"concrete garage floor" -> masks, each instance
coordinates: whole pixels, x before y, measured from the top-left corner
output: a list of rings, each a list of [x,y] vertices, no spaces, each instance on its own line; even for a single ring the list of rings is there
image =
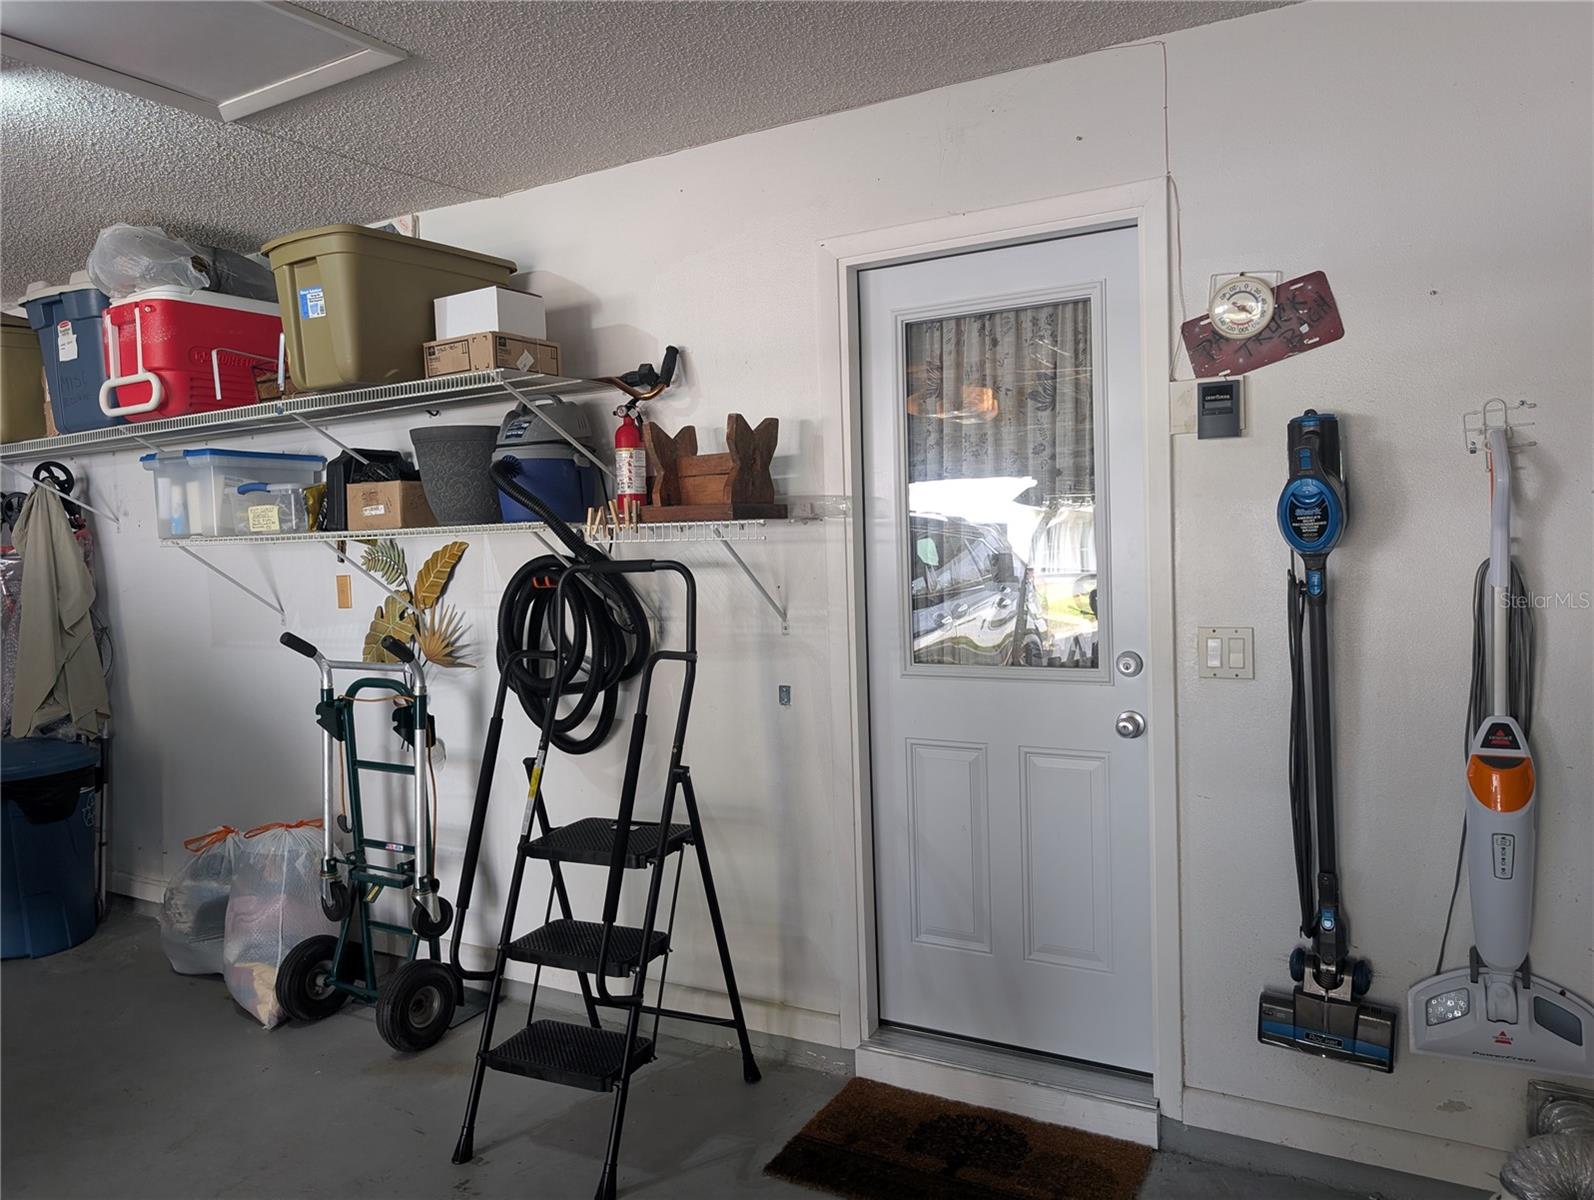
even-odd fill
[[[5,962],[0,980],[0,1184],[9,1200],[35,1198],[364,1197],[382,1198],[501,1197],[585,1200],[596,1184],[611,1097],[490,1073],[476,1135],[477,1162],[463,1168],[450,1164],[479,1026],[463,1025],[428,1053],[405,1059],[386,1048],[369,1019],[351,1014],[267,1033],[231,1002],[219,978],[175,976],[165,963],[153,918],[119,907],[90,943],[48,959]],[[666,1036],[659,1060],[640,1073],[630,1101],[620,1183],[625,1200],[731,1197],[815,1197],[818,1193],[767,1178],[761,1168],[847,1080],[841,1061],[795,1043],[761,1041],[763,1082],[743,1085],[736,1052]],[[1159,1152],[1140,1197],[1149,1200],[1348,1200],[1350,1193]]]

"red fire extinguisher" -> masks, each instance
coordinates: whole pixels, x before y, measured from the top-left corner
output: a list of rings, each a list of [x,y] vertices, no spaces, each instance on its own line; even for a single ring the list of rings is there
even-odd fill
[[[615,410],[615,415],[621,418],[614,440],[616,500],[617,507],[622,514],[647,503],[646,456],[634,403]]]
[[[661,370],[656,370],[651,363],[644,363],[635,371],[618,376],[604,377],[597,381],[613,385],[630,398],[613,412],[621,420],[614,437],[615,464],[616,507],[623,517],[633,508],[647,504],[647,466],[641,428],[640,404],[661,394],[672,382],[679,355],[678,347],[667,345]]]

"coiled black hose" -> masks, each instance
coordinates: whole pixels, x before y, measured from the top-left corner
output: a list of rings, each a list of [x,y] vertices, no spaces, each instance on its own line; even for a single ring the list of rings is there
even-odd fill
[[[569,755],[589,752],[604,743],[612,729],[620,684],[639,673],[651,650],[651,632],[645,611],[625,575],[583,575],[564,591],[563,611],[556,610],[559,580],[566,568],[565,560],[553,554],[527,560],[517,571],[504,591],[498,614],[497,662],[526,714],[541,728],[554,693],[570,707],[554,717],[551,742]],[[576,561],[602,562],[608,557],[581,539],[556,513],[521,484],[510,461],[501,459],[490,470],[497,488],[540,517]],[[516,652],[534,648],[552,650],[558,646],[564,671],[555,685],[553,661],[516,658]]]

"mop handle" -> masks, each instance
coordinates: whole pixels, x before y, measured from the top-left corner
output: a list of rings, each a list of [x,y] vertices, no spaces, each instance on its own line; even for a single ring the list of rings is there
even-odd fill
[[[1491,482],[1491,526],[1490,583],[1492,588],[1491,637],[1491,710],[1494,714],[1507,714],[1510,710],[1509,685],[1509,597],[1511,582],[1510,533],[1512,475],[1507,430],[1500,426],[1491,426],[1487,433]]]

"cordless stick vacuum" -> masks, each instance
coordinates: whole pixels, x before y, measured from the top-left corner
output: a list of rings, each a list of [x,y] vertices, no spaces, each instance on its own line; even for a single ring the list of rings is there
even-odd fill
[[[1476,587],[1472,703],[1469,709],[1463,844],[1475,941],[1467,966],[1443,973],[1443,942],[1435,975],[1414,985],[1406,996],[1410,1045],[1413,1052],[1477,1060],[1564,1074],[1594,1076],[1594,1006],[1567,989],[1532,973],[1528,955],[1531,940],[1537,815],[1535,770],[1529,743],[1534,675],[1532,607],[1523,581],[1510,556],[1511,470],[1507,429],[1494,425],[1486,429],[1491,481],[1491,554],[1480,570]],[[1489,605],[1489,620],[1482,618],[1485,599]]]
[[[1396,1009],[1362,999],[1373,979],[1369,963],[1348,956],[1349,939],[1337,872],[1326,561],[1346,526],[1346,501],[1337,417],[1308,410],[1288,425],[1289,478],[1278,501],[1277,516],[1281,532],[1293,552],[1288,582],[1292,679],[1289,784],[1302,932],[1311,947],[1297,945],[1289,959],[1294,992],[1264,991],[1259,1000],[1257,1031],[1259,1041],[1387,1072],[1392,1071]],[[1295,575],[1294,555],[1302,559],[1303,577]]]

